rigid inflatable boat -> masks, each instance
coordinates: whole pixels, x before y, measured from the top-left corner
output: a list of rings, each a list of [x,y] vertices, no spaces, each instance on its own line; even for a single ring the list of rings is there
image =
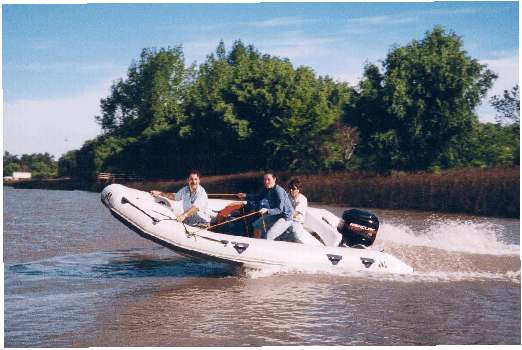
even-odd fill
[[[183,255],[239,265],[249,269],[278,268],[310,271],[343,272],[376,272],[404,274],[412,273],[414,269],[390,254],[367,247],[375,240],[376,229],[370,227],[376,220],[378,229],[378,219],[367,212],[354,210],[346,211],[341,218],[324,209],[309,207],[306,216],[304,226],[308,233],[317,238],[318,244],[314,245],[283,241],[261,239],[226,231],[227,224],[222,226],[219,233],[212,228],[191,227],[174,219],[183,212],[180,202],[171,201],[161,197],[153,197],[150,193],[130,188],[117,184],[112,184],[103,189],[100,200],[110,211],[112,215],[141,236],[173,250]],[[237,202],[220,199],[209,199],[209,208],[216,217],[232,204]],[[370,231],[369,235],[355,235],[358,239],[352,240],[349,235],[366,229]],[[364,218],[364,213],[370,218],[365,222],[350,220],[355,217]]]

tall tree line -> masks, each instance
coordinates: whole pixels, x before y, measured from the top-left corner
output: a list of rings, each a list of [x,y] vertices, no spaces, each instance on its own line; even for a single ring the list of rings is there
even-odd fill
[[[31,172],[33,178],[49,178],[56,177],[58,173],[57,163],[52,155],[48,153],[44,153],[24,154],[20,156],[4,151],[3,160],[3,168],[4,176],[12,176],[12,172]]]
[[[491,86],[497,75],[464,52],[461,37],[437,26],[420,41],[415,40],[405,46],[392,48],[381,66],[369,64],[365,67],[362,79],[355,88],[326,76],[319,76],[309,67],[295,67],[289,60],[261,53],[253,46],[236,41],[228,53],[222,41],[199,67],[186,65],[182,48],[144,49],[138,59],[129,66],[126,78],[114,82],[109,95],[101,100],[101,114],[95,118],[103,129],[103,134],[61,157],[58,164],[60,174],[91,179],[99,170],[132,173],[151,178],[180,177],[189,168],[195,167],[208,174],[221,174],[260,169],[267,167],[305,171],[349,169],[367,169],[386,173],[395,169],[411,171],[469,165],[486,166],[518,164],[518,137],[512,129],[514,123],[480,124],[474,111]],[[491,102],[499,112],[504,108],[508,112],[518,96],[517,90]],[[491,144],[483,143],[489,137]]]

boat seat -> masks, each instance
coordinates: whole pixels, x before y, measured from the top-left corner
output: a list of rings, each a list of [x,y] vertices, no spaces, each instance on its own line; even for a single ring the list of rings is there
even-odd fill
[[[313,208],[309,207],[306,214],[304,226],[307,231],[316,233],[319,236],[326,246],[334,247],[338,247],[341,242],[343,237],[337,230],[340,219],[328,211],[323,209]]]

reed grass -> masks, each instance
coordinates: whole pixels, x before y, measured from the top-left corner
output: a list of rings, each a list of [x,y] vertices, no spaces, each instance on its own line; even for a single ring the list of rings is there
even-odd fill
[[[401,209],[472,214],[475,215],[520,218],[520,168],[515,168],[490,168],[484,169],[476,168],[448,170],[438,173],[406,173],[398,172],[385,176],[362,172],[342,172],[311,174],[296,174],[288,172],[278,173],[278,183],[285,187],[292,177],[299,177],[303,185],[302,191],[312,203],[335,204],[348,207],[371,208]],[[202,184],[208,193],[236,193],[241,192],[254,193],[262,189],[262,172],[248,172],[234,175],[202,176]],[[16,185],[21,188],[78,189],[100,191],[106,184],[99,183],[89,184],[71,181],[50,181],[39,180]],[[127,186],[147,191],[153,189],[174,192],[186,184],[185,178],[177,180],[156,180],[125,182]]]
[[[396,173],[389,176],[358,176],[354,174],[341,173],[336,176],[313,176],[301,177],[305,184],[304,192],[308,194],[312,201],[345,204],[350,206],[397,209],[405,209],[457,213],[464,213],[487,216],[510,217],[520,217],[520,175],[519,168],[501,169],[473,169],[450,170],[438,174],[428,173]]]
[[[475,168],[449,170],[438,173],[406,173],[398,172],[385,176],[362,172],[342,172],[315,174],[295,174],[284,172],[278,174],[278,183],[285,187],[291,178],[295,176],[299,177],[303,185],[302,191],[312,203],[337,204],[350,207],[400,209],[473,214],[475,215],[520,218],[520,168],[515,168],[489,168],[485,169]],[[262,186],[262,172],[249,172],[240,174],[202,177],[202,184],[209,193],[257,192]],[[174,192],[185,184],[185,180],[171,181],[160,180],[132,184],[128,185],[146,190],[155,189]]]

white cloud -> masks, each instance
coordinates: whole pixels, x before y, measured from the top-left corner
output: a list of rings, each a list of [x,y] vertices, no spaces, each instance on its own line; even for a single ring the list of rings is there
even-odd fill
[[[515,85],[518,84],[519,78],[518,51],[511,56],[501,57],[496,59],[484,60],[481,61],[482,64],[486,64],[488,68],[495,72],[499,76],[495,83],[491,91],[493,95],[501,94],[504,90],[508,90]]]
[[[94,116],[99,114],[99,105],[100,99],[108,95],[112,79],[98,86],[91,88],[80,95],[53,99],[27,100],[21,100],[11,103],[5,103],[3,108],[4,116],[4,150],[14,154],[39,153],[49,152],[57,158],[67,151],[80,148],[85,141],[93,138],[101,133],[100,127],[95,123]]]
[[[363,25],[372,26],[376,25],[380,26],[387,25],[399,25],[417,22],[422,19],[419,17],[432,16],[437,16],[437,17],[468,14],[476,14],[482,10],[469,8],[462,8],[460,9],[432,9],[416,11],[410,11],[399,14],[374,16],[366,16],[347,19],[346,22],[355,25]]]
[[[356,86],[362,78],[363,72],[362,68],[357,67],[357,70],[354,69],[337,72],[332,73],[331,76],[336,80],[342,82],[346,82],[350,84],[348,85],[355,86]]]
[[[276,17],[270,19],[259,21],[255,21],[248,23],[251,25],[258,28],[280,27],[285,26],[293,26],[306,24],[315,23],[320,20],[314,19],[305,19],[297,17]]]
[[[451,9],[427,9],[411,12],[419,16],[424,15],[449,16],[455,15],[470,14],[478,14],[484,12],[484,10],[477,8],[453,8]],[[490,14],[494,12],[499,12],[490,8],[486,11]]]
[[[306,57],[315,57],[328,55],[329,51],[329,44],[333,42],[333,40],[325,39],[303,39],[305,38],[297,40],[284,40],[272,42],[272,45],[267,46],[267,51],[271,52],[274,55],[291,59],[296,59]],[[272,47],[272,49],[268,49],[268,47]]]
[[[286,31],[281,33],[275,38],[256,40],[245,38],[241,39],[244,45],[248,45],[253,44],[260,52],[293,60],[306,59],[329,56],[332,52],[332,48],[337,41],[331,38],[310,38],[297,31]],[[233,42],[238,39],[230,38],[217,38],[213,39],[207,37],[205,40],[193,41],[183,45],[183,49],[189,65],[194,59],[200,63],[204,61],[209,54],[215,52],[220,40],[224,40],[228,54],[231,50]],[[293,62],[294,64],[300,62]]]
[[[495,59],[483,60],[480,62],[486,65],[499,76],[491,89],[483,100],[482,105],[478,107],[476,111],[479,116],[479,119],[484,122],[494,122],[496,113],[494,109],[489,103],[490,98],[495,95],[502,95],[504,90],[509,90],[516,85],[519,84],[519,64],[518,49],[515,53],[509,56],[500,57]]]
[[[347,19],[347,23],[351,24],[360,25],[376,26],[376,25],[380,26],[387,25],[399,25],[403,24],[412,23],[418,21],[418,17],[405,17],[401,15],[395,16],[368,16],[355,18]]]
[[[220,38],[212,39],[206,38],[208,39],[196,41],[190,41],[183,45],[183,50],[186,60],[186,64],[189,65],[195,61],[196,61],[200,64],[205,60],[207,56],[215,51],[219,43]]]
[[[260,41],[257,42],[257,46],[262,52],[281,57],[290,59],[295,64],[301,64],[306,63],[311,66],[315,65],[313,60],[309,62],[304,62],[307,60],[314,59],[331,55],[333,46],[336,42],[336,39],[316,37],[317,38],[307,37],[298,32],[286,32],[280,34],[277,38]]]

